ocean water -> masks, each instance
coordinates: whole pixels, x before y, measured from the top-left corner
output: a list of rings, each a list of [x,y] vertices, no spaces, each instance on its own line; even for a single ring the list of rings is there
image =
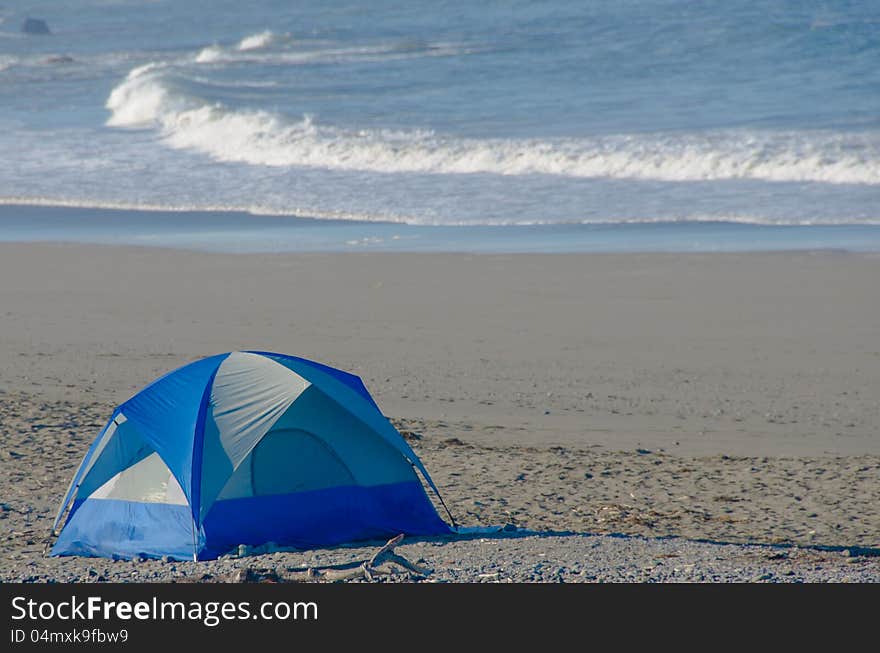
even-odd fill
[[[374,2],[334,1],[36,0],[0,6],[0,205],[0,240],[42,239],[140,243],[236,251],[379,249],[498,251],[709,250],[831,248],[880,251],[880,2],[819,0],[746,2],[600,1]],[[46,19],[52,35],[25,35],[20,28],[26,15]]]

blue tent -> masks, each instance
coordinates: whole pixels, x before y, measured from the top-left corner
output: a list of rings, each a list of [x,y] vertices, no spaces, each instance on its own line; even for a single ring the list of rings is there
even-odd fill
[[[410,447],[381,412],[358,377],[302,358],[264,352],[233,352],[198,360],[167,374],[115,409],[82,461],[61,504],[53,529],[67,516],[51,554],[131,558],[135,556],[212,559],[244,544],[256,546],[268,543],[304,549],[402,534],[433,535],[451,532],[428,497],[418,474],[442,500],[429,474]]]

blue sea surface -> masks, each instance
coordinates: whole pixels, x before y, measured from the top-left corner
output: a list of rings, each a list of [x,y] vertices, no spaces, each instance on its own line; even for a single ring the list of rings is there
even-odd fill
[[[663,0],[604,2],[372,2],[334,1],[36,0],[0,6],[0,205],[0,242],[26,239],[145,244],[229,251],[286,251],[363,249],[471,251],[701,251],[811,249],[880,250],[880,3],[863,1],[686,2]],[[46,19],[52,35],[27,35],[20,29],[26,16]]]

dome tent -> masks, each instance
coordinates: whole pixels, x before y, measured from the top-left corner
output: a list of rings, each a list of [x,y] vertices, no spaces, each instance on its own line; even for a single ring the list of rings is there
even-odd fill
[[[381,412],[358,377],[309,360],[266,352],[232,352],[198,360],[162,376],[116,409],[84,457],[61,504],[52,530],[56,531],[67,514],[51,554],[131,558],[136,556],[205,559],[216,558],[241,544],[258,545],[272,542],[283,547],[309,548],[397,535],[445,535],[453,530],[439,517],[419,478],[419,474],[443,502],[429,474],[407,443]]]

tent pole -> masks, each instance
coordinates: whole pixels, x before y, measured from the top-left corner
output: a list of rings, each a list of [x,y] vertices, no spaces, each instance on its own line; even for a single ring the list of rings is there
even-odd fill
[[[458,525],[455,519],[439,491],[434,487],[432,483],[428,483],[429,487],[437,498],[446,512],[450,519],[454,528],[458,528]],[[417,476],[424,476],[410,459],[409,462]],[[427,478],[425,478],[426,482]]]
[[[191,522],[192,542],[193,546],[193,561],[196,562],[198,561],[197,556],[197,543],[196,532],[195,519],[192,519]]]
[[[439,492],[435,492],[435,493],[439,500],[441,504],[450,518],[453,527],[458,528],[458,526],[455,519]]]

